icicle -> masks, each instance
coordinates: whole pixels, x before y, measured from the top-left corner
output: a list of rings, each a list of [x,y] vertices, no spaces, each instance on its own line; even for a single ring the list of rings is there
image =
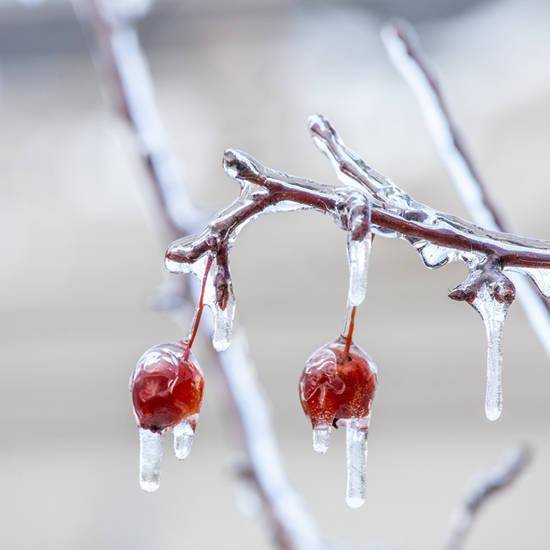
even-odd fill
[[[230,347],[233,330],[233,324],[235,313],[235,299],[231,283],[228,284],[228,299],[225,309],[223,309],[217,304],[215,300],[209,305],[213,313],[214,321],[214,329],[212,342],[214,347],[217,351],[223,351]]]
[[[550,298],[550,269],[538,268],[540,269],[529,268],[518,270],[527,274],[537,286],[541,292],[545,297]]]
[[[369,259],[372,245],[372,239],[370,230],[364,239],[360,240],[354,240],[349,232],[348,234],[347,247],[349,266],[349,296],[348,300],[350,305],[355,306],[360,305],[365,298],[366,294]]]
[[[363,195],[352,195],[347,199],[348,211],[347,218],[345,227],[348,229],[347,240],[347,252],[349,267],[349,279],[348,302],[349,306],[359,306],[364,300],[366,295],[369,260],[372,244],[371,221],[371,209],[370,204]]]
[[[188,457],[191,451],[195,433],[194,425],[189,418],[183,420],[173,428],[173,432],[174,452],[177,459],[182,460]],[[194,415],[194,423],[198,419],[198,415]]]
[[[313,430],[313,448],[316,453],[324,454],[328,451],[332,429],[330,425],[325,423],[323,423],[315,426]]]
[[[489,291],[487,285],[483,285],[479,290],[472,304],[482,318],[486,329],[487,341],[487,380],[485,410],[487,418],[493,422],[501,416],[503,402],[502,391],[502,339],[504,323],[510,304],[499,302]]]
[[[235,314],[236,304],[234,292],[226,256],[222,257],[219,253],[212,261],[205,286],[204,304],[209,308],[212,314],[213,321],[212,340],[213,347],[218,351],[223,351],[230,347],[233,330],[233,325]],[[206,265],[206,260],[201,266],[197,261],[192,271],[202,280],[204,276]]]
[[[362,419],[353,418],[345,421],[346,425],[346,439],[347,473],[346,502],[350,508],[358,508],[362,506],[365,500],[367,445],[368,428],[370,416]]]
[[[222,278],[226,285],[226,291],[225,308],[222,309],[218,302],[216,286],[216,276],[218,276],[219,263],[217,259],[213,259],[208,273],[205,288],[204,305],[208,307],[212,313],[213,319],[212,343],[214,348],[218,351],[224,351],[229,347],[232,335],[236,304],[233,288],[229,272],[225,273]],[[166,260],[166,264],[170,272],[193,273],[201,282],[204,278],[209,258],[207,253],[193,263],[189,264]],[[188,239],[182,240],[183,247]]]
[[[161,437],[160,433],[155,433],[145,429],[139,428],[140,448],[140,485],[143,490],[149,492],[154,492],[159,488],[160,480],[160,470],[162,454]]]

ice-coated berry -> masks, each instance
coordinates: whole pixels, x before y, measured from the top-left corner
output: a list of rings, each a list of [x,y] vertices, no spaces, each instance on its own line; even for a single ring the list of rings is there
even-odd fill
[[[317,349],[308,359],[303,370],[299,386],[300,398],[304,412],[311,420],[313,427],[324,425],[332,426],[340,419],[363,418],[369,415],[377,384],[376,369],[372,361],[362,349],[352,343],[346,353],[346,339],[341,337]]]
[[[130,381],[130,387],[135,415],[140,427],[155,432],[160,432],[176,425],[184,419],[199,413],[203,394],[204,380],[200,367],[191,354],[186,357],[186,349],[183,343],[157,345],[146,351],[139,360]]]

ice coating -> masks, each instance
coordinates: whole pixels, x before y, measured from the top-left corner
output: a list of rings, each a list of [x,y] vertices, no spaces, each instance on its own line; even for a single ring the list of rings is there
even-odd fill
[[[215,258],[208,273],[205,287],[204,304],[211,311],[213,323],[212,340],[213,347],[218,351],[225,351],[230,345],[233,331],[236,303],[229,268],[227,263],[223,263],[217,258]],[[201,280],[204,276],[205,269],[203,267],[198,275]]]
[[[135,416],[140,427],[155,432],[161,432],[176,425],[182,420],[198,413],[201,405],[204,386],[204,381],[200,367],[194,358],[187,350],[185,345],[181,343],[174,344],[163,344],[155,346],[146,351],[138,361],[130,381],[130,387]]]
[[[347,254],[349,266],[349,281],[348,304],[352,306],[359,306],[364,300],[366,295],[367,287],[369,261],[372,244],[371,221],[371,211],[369,202],[362,196],[351,196],[350,201],[348,217]]]
[[[230,346],[233,333],[234,320],[236,305],[232,282],[229,278],[227,281],[227,296],[224,308],[221,306],[216,298],[206,304],[211,310],[213,314],[214,328],[212,342],[214,348],[218,351],[224,351]]]
[[[340,137],[326,118],[319,114],[308,117],[308,126],[315,145],[329,160],[342,183],[349,185],[354,188],[364,191],[368,190],[377,202],[387,201],[392,206],[399,209],[407,207],[410,197],[390,180],[369,166],[355,153],[346,147]],[[341,169],[340,158],[345,158],[347,162],[345,171]],[[368,175],[363,179],[362,175]]]
[[[472,305],[479,313],[485,325],[487,341],[487,378],[485,408],[486,417],[493,422],[501,416],[503,402],[502,379],[502,340],[504,323],[510,304],[501,302],[495,298],[489,290],[488,285],[483,285],[478,291]]]
[[[520,270],[528,275],[531,280],[536,284],[540,291],[545,297],[550,298],[550,269],[542,269],[544,268],[536,269],[527,268]]]
[[[162,455],[161,434],[152,432],[141,427],[139,430],[140,451],[139,472],[140,487],[147,492],[154,492],[159,488],[160,482],[160,471]]]
[[[310,419],[313,427],[320,425],[332,425],[339,420],[357,417],[363,417],[368,415],[376,389],[376,368],[373,362],[363,350],[356,345],[352,343],[346,355],[346,343],[345,338],[341,337],[313,352],[306,362],[300,381],[299,390],[302,406],[306,414]]]
[[[198,415],[193,415],[195,416],[183,420],[173,428],[173,435],[174,451],[176,458],[182,460],[188,457],[191,451],[195,433],[195,426],[198,419]]]
[[[352,418],[345,421],[346,431],[346,457],[347,469],[346,502],[350,508],[359,508],[365,503],[366,483],[366,471],[367,453],[368,445],[367,441],[370,418],[370,415],[363,418]]]

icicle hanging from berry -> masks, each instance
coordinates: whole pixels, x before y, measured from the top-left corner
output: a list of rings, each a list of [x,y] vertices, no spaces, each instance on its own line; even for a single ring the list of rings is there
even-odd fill
[[[140,452],[140,485],[142,489],[148,492],[153,492],[157,490],[160,483],[160,471],[162,455],[162,446],[160,433],[156,433],[144,428],[139,428]]]
[[[160,437],[161,433],[173,427],[174,447],[176,457],[182,459],[189,455],[201,405],[204,385],[203,375],[198,364],[190,353],[188,345],[178,343],[157,345],[146,351],[138,361],[130,382],[134,412],[140,428],[140,484],[143,489],[150,492],[158,489],[160,477],[160,463],[162,451]]]
[[[355,311],[352,307],[350,325],[347,337],[342,336],[318,349],[307,359],[300,381],[299,389],[302,406],[305,413],[310,419],[313,427],[313,447],[316,452],[323,453],[327,452],[332,427],[346,425],[347,469],[347,482],[346,501],[350,507],[358,507],[363,504],[365,496],[365,483],[367,448],[367,439],[370,415],[377,384],[377,372],[374,363],[363,350],[351,341]]]
[[[169,428],[173,429],[175,455],[179,459],[185,459],[190,453],[202,400],[204,381],[200,367],[190,352],[197,334],[204,307],[206,286],[213,262],[212,255],[205,258],[199,302],[196,309],[187,340],[179,343],[156,345],[145,352],[139,360],[130,381],[130,387],[135,415],[140,428],[140,484],[143,489],[150,492],[158,490],[160,478],[160,465],[162,453],[160,434]]]

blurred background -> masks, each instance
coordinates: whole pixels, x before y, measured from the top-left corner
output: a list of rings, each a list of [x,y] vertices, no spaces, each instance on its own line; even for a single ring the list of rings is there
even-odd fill
[[[226,418],[223,388],[208,364],[205,341],[196,349],[207,377],[206,396],[193,453],[183,465],[166,452],[160,490],[151,496],[138,488],[138,440],[127,388],[128,376],[141,353],[152,344],[181,338],[181,331],[168,317],[150,311],[149,298],[164,277],[162,243],[146,178],[124,127],[110,113],[88,52],[87,42],[68,2],[22,2],[0,1],[0,205],[4,266],[0,273],[3,372],[1,465],[2,471],[0,547],[8,549],[140,549],[269,548],[261,523],[241,513],[239,490],[231,470],[238,456],[235,433]],[[390,65],[379,39],[379,28],[387,16],[400,15],[413,19],[480,168],[513,227],[522,234],[549,239],[548,145],[550,136],[550,3],[541,1],[412,0],[342,1],[238,0],[160,1],[139,28],[155,80],[160,110],[194,200],[203,208],[218,210],[234,198],[239,188],[222,173],[221,158],[226,146],[246,150],[270,166],[330,183],[336,178],[307,135],[306,117],[315,111],[326,114],[352,148],[424,203],[468,217],[435,151],[411,92]],[[316,213],[294,213],[262,218],[243,232],[232,252],[232,268],[238,303],[237,318],[244,327],[267,399],[289,477],[327,537],[355,549],[384,543],[402,550],[437,548],[445,537],[449,516],[472,477],[521,440],[532,443],[537,457],[525,477],[482,512],[466,548],[548,549],[548,491],[550,487],[550,372],[547,359],[518,304],[512,308],[505,331],[505,408],[497,424],[484,419],[485,333],[476,312],[445,297],[465,273],[460,264],[428,272],[407,244],[377,238],[372,254],[368,297],[358,316],[357,340],[377,360],[381,378],[369,441],[368,500],[363,509],[349,510],[344,503],[345,465],[343,434],[337,433],[326,457],[312,453],[310,428],[297,399],[298,377],[309,353],[339,333],[343,317],[347,279],[344,234]]]

